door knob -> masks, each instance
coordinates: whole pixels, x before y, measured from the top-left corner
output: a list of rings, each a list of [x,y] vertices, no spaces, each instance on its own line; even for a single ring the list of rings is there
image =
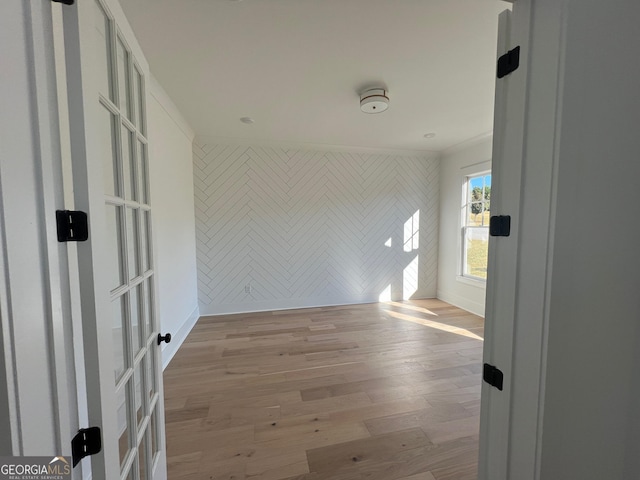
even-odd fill
[[[167,343],[170,343],[171,339],[171,335],[172,334],[168,333],[167,334],[163,336],[160,334],[158,334],[157,340],[157,344],[160,345],[163,341]]]

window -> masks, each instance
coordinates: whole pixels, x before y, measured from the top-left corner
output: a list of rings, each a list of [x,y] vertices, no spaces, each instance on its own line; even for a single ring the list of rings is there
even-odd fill
[[[489,231],[491,186],[491,172],[484,173],[465,177],[465,197],[463,209],[462,242],[462,276],[478,280],[486,280],[487,274],[488,243]]]

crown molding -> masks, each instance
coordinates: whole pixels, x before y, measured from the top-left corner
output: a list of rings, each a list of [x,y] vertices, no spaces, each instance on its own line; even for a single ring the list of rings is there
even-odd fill
[[[225,144],[255,146],[260,146],[310,151],[342,152],[368,154],[389,155],[411,157],[439,158],[440,152],[429,150],[393,149],[372,147],[345,145],[335,145],[314,143],[298,142],[284,142],[272,140],[208,136],[195,135],[194,143],[199,145],[206,144]]]

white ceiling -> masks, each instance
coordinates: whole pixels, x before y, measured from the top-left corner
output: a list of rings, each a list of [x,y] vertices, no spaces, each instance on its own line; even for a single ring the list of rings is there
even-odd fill
[[[491,131],[495,74],[497,16],[508,4],[498,0],[120,0],[155,75],[198,135],[293,143],[307,143],[439,151]],[[360,112],[358,94],[363,88],[381,85],[389,89],[390,107],[385,113],[370,115]],[[241,123],[239,119],[248,116],[256,120],[252,126]],[[433,140],[423,138],[429,131],[438,134]]]

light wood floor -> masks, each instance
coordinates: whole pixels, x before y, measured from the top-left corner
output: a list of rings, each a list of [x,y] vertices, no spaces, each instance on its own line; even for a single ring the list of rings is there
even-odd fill
[[[164,373],[168,467],[169,480],[401,480],[475,479],[477,470],[483,319],[435,299],[409,302],[333,307],[201,318]]]

